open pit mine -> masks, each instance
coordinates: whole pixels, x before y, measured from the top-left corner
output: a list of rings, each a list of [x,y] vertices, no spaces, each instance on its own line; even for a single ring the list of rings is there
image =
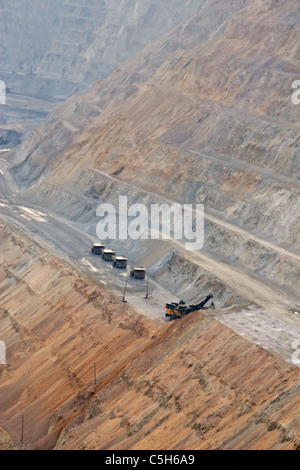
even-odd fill
[[[292,0],[168,0],[122,0],[118,2],[101,0],[2,0],[1,5],[1,46],[0,187],[1,266],[0,293],[0,450],[83,450],[128,451],[185,451],[188,456],[199,450],[300,450],[300,4]]]

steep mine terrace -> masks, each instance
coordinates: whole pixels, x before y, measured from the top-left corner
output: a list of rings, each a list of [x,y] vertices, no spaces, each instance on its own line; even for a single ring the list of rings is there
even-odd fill
[[[103,286],[94,283],[89,277],[81,275],[70,266],[43,251],[39,245],[8,224],[2,224],[2,236],[3,244],[1,266],[6,276],[1,275],[1,334],[7,344],[8,364],[1,367],[0,403],[1,409],[1,448],[54,449],[207,449],[212,448],[229,449],[295,449],[300,447],[299,388],[300,370],[241,337],[217,321],[199,312],[195,312],[179,322],[161,324],[144,316],[122,303]],[[21,416],[24,416],[24,443],[20,444]],[[94,373],[94,364],[96,368],[96,383]]]

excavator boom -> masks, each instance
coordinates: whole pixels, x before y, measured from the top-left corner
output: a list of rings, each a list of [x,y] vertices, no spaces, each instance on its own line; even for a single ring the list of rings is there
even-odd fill
[[[165,316],[169,318],[170,318],[170,320],[178,319],[183,317],[194,311],[205,309],[209,308],[210,307],[205,307],[205,305],[210,299],[214,299],[212,294],[210,294],[200,301],[198,303],[187,306],[184,301],[180,301],[179,303],[172,302],[166,304],[166,311]],[[214,304],[212,303],[211,307],[214,307]]]

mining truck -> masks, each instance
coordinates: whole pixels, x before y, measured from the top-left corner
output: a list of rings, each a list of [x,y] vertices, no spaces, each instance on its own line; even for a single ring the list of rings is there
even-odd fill
[[[113,256],[113,266],[114,266],[120,269],[126,269],[127,267],[128,259],[122,256]]]
[[[216,308],[212,300],[210,307],[205,307],[205,306],[209,300],[213,299],[213,295],[210,294],[196,304],[192,304],[188,305],[182,300],[178,303],[173,302],[167,303],[165,308],[166,310],[165,316],[172,320],[179,319],[185,316],[194,311],[201,310],[205,310],[209,308]]]
[[[101,244],[98,244],[96,243],[92,245],[91,249],[91,253],[95,255],[102,255],[103,250],[105,249],[105,245]]]
[[[111,261],[113,260],[113,256],[115,256],[115,251],[109,250],[103,250],[102,255],[102,259],[106,261]]]
[[[145,279],[146,271],[146,269],[142,267],[138,268],[133,267],[130,272],[130,276],[135,278],[138,279]]]

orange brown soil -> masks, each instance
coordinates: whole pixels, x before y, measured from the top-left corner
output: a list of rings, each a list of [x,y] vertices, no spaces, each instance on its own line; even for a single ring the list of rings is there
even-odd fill
[[[41,248],[11,226],[2,226],[1,334],[7,345],[7,366],[1,366],[0,400],[1,404],[0,440],[2,448],[20,448],[21,416],[24,416],[24,447],[31,449],[297,449],[300,445],[300,418],[297,414],[300,404],[300,370],[244,339],[217,321],[198,311],[177,322],[161,324],[142,316],[121,302],[103,287],[95,284],[92,280],[79,274],[66,264],[45,253]],[[97,383],[94,385],[94,363],[97,371]]]

